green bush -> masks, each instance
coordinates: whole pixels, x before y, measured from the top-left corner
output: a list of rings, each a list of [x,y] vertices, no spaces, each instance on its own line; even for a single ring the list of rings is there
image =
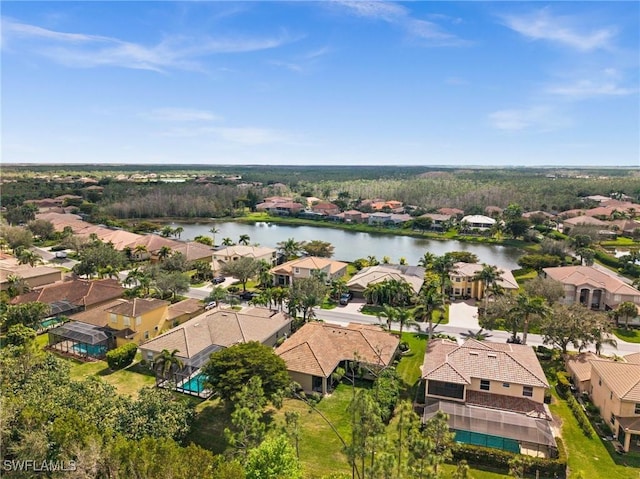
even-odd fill
[[[569,396],[570,388],[570,384],[568,372],[560,371],[556,373],[557,382],[556,386],[556,390],[561,398],[565,399]]]
[[[137,350],[137,344],[133,343],[129,343],[106,353],[106,360],[111,370],[116,370],[124,368],[130,365],[134,360]]]
[[[579,425],[586,437],[591,438],[594,432],[589,420],[578,401],[571,395],[568,395],[566,398],[568,405],[577,421]]]
[[[614,257],[596,249],[595,258],[602,263],[607,266],[616,270],[621,267],[621,263],[618,258]]]

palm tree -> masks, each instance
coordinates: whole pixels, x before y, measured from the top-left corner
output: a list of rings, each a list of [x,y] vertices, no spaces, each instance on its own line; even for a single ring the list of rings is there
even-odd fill
[[[28,264],[33,267],[37,264],[42,263],[42,257],[36,253],[28,249],[22,249],[18,255],[18,263],[22,265],[23,264]]]
[[[130,270],[127,275],[123,282],[124,285],[127,286],[137,285],[140,277],[143,273],[142,271],[137,268],[133,268],[135,269]]]
[[[333,299],[339,300],[341,295],[347,293],[349,290],[346,284],[346,280],[340,278],[331,281],[330,286],[330,294]]]
[[[483,285],[484,307],[486,311],[488,305],[488,301],[489,295],[487,294],[500,279],[502,279],[502,271],[495,266],[486,264],[482,264],[482,269],[476,273],[473,277],[473,281],[482,281]]]
[[[7,293],[11,299],[29,291],[31,289],[25,279],[18,275],[14,274],[9,274],[7,277]]]
[[[423,322],[428,320],[428,339],[431,340],[433,333],[433,317],[435,312],[438,311],[444,313],[445,309],[445,304],[434,285],[429,285],[427,288],[423,289],[421,293],[418,297],[418,304],[414,311],[414,316],[421,319]]]
[[[158,257],[161,261],[169,257],[172,251],[168,246],[163,246],[159,249],[158,253]]]
[[[142,256],[142,255],[148,251],[146,246],[144,245],[138,245],[134,248],[133,252],[135,255],[137,260],[138,259]]]
[[[249,245],[250,241],[250,236],[246,234],[242,234],[239,238],[238,244],[243,245]]]
[[[598,328],[598,330],[594,332],[592,339],[594,344],[594,347],[596,351],[596,355],[600,356],[602,351],[603,346],[608,345],[613,347],[617,349],[617,341],[609,334],[602,328]]]
[[[215,235],[219,233],[220,233],[220,229],[219,229],[214,226],[209,229],[209,232],[212,234],[213,244],[215,247]]]
[[[111,265],[106,265],[105,267],[101,268],[98,269],[98,274],[101,279],[106,278],[118,278],[118,269]]]
[[[634,303],[628,301],[620,304],[616,310],[617,319],[624,318],[625,329],[628,329],[628,323],[630,318],[634,318],[639,315],[638,308]]]
[[[288,238],[286,241],[278,242],[277,245],[278,250],[280,251],[287,261],[297,258],[302,252],[303,243],[297,241],[293,238]]]
[[[436,257],[435,255],[427,251],[424,254],[418,261],[418,265],[426,269],[430,269]]]
[[[392,306],[386,304],[382,306],[382,310],[378,313],[377,317],[381,322],[381,318],[386,318],[387,330],[391,330],[391,326],[392,322],[396,320],[398,315],[398,309]]]
[[[169,373],[173,371],[174,375],[176,370],[182,369],[184,365],[181,359],[176,355],[180,352],[177,348],[172,351],[165,349],[154,359],[154,368],[156,373],[160,373],[160,376],[164,379],[168,379]]]
[[[167,238],[172,235],[174,230],[173,229],[171,226],[167,225],[161,229],[160,233],[162,237],[166,237]]]
[[[227,291],[221,286],[215,286],[206,298],[204,303],[215,302],[218,304],[226,300],[228,295]]]
[[[469,330],[465,333],[460,333],[460,336],[464,337],[466,339],[474,339],[478,341],[482,341],[492,336],[492,334],[488,332],[484,331],[483,327],[481,329],[475,332],[471,330]]]
[[[532,297],[524,293],[520,293],[516,298],[516,304],[510,309],[509,313],[513,315],[521,315],[523,320],[522,324],[523,328],[523,337],[522,344],[526,344],[528,331],[531,318],[534,317],[544,318],[549,315],[551,311],[545,302],[544,298],[537,296]]]
[[[232,239],[228,237],[224,237],[226,238],[223,238],[222,243],[223,246],[227,246],[227,247],[235,245]]]
[[[432,267],[433,271],[437,274],[440,280],[440,285],[442,298],[444,303],[446,296],[446,286],[449,280],[449,275],[454,269],[455,262],[453,258],[446,254],[445,255],[436,257],[432,263]]]
[[[181,238],[181,234],[184,232],[184,228],[180,226],[179,226],[175,228],[173,232],[174,236],[178,238],[179,239]]]
[[[412,314],[411,310],[404,308],[398,308],[397,311],[396,321],[399,323],[400,329],[399,327],[400,337],[402,334],[403,328],[406,326],[410,326],[416,324],[416,322]]]
[[[367,257],[367,262],[369,266],[375,266],[380,264],[380,263],[375,256],[371,256],[371,255]]]

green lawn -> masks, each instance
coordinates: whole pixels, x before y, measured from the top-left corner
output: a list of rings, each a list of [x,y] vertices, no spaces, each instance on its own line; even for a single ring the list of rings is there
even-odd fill
[[[427,336],[413,333],[404,332],[402,335],[402,340],[408,343],[410,350],[402,356],[397,368],[398,373],[405,384],[405,390],[403,395],[409,399],[413,400],[421,375],[421,366],[423,362],[427,343]]]
[[[197,416],[190,433],[185,440],[190,443],[192,442],[217,454],[223,453],[227,447],[227,442],[224,436],[224,429],[230,426],[230,411],[225,408],[224,402],[221,399],[217,398],[203,401],[196,407]]]
[[[92,375],[98,376],[115,387],[118,393],[136,398],[139,391],[143,387],[155,385],[155,376],[149,371],[137,362],[125,369],[113,372],[110,371],[106,362],[102,361],[83,362],[73,359],[65,359],[70,365],[70,373],[71,379],[80,380]]]
[[[615,336],[624,341],[631,343],[640,343],[640,329],[626,329],[622,327],[620,328],[614,328],[613,332]]]

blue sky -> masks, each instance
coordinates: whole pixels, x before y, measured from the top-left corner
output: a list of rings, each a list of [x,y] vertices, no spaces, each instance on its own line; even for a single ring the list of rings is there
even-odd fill
[[[2,2],[2,162],[56,163],[297,164],[640,166],[640,4],[636,2],[270,2]]]

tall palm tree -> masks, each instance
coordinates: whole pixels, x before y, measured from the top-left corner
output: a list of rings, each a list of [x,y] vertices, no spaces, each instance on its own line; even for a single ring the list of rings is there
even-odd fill
[[[375,266],[380,264],[380,263],[376,257],[371,255],[367,257],[367,261],[369,266]]]
[[[346,284],[346,280],[339,278],[340,279],[335,279],[331,281],[330,286],[330,294],[333,299],[339,300],[340,296],[348,292],[349,290]]]
[[[101,279],[108,278],[118,278],[118,269],[110,264],[98,269],[98,274]]]
[[[9,274],[7,277],[7,293],[11,299],[29,291],[31,289],[25,279],[18,275],[14,274]]]
[[[293,238],[288,238],[286,241],[278,242],[277,245],[278,250],[280,251],[287,261],[294,259],[300,256],[302,251],[303,243],[297,241]]]
[[[176,370],[182,369],[184,365],[182,361],[178,356],[179,350],[175,349],[172,351],[165,349],[154,359],[154,366],[156,373],[160,373],[160,376],[164,379],[169,379],[169,373],[173,372],[174,375]]]
[[[28,249],[22,249],[18,255],[18,264],[28,264],[33,267],[38,264],[42,263],[42,257],[36,253]]]
[[[231,238],[227,237],[225,237],[224,239],[223,237],[222,244],[224,246],[233,246],[234,244],[233,240]]]
[[[173,230],[174,231],[172,227],[168,225],[165,225],[160,231],[161,236],[164,237],[168,238],[169,237],[173,234]]]
[[[241,234],[239,238],[238,244],[243,245],[249,245],[250,241],[250,236],[247,234]]]
[[[435,255],[427,251],[423,255],[418,261],[418,265],[426,269],[430,269],[436,257]]]
[[[526,344],[528,331],[531,319],[534,317],[543,318],[547,317],[551,312],[544,299],[544,298],[537,296],[532,297],[524,293],[519,293],[516,299],[515,305],[510,309],[509,313],[513,315],[518,315],[522,317],[523,335],[522,344]]]
[[[502,278],[502,271],[497,268],[496,266],[487,264],[486,263],[482,265],[482,269],[476,273],[473,277],[473,281],[482,281],[483,285],[484,306],[486,311],[488,304],[488,300],[489,296],[488,291],[492,290],[493,286]]]
[[[158,259],[163,260],[169,257],[172,251],[170,247],[166,246],[163,246],[159,249],[158,254]]]
[[[436,286],[430,285],[428,287],[423,289],[418,297],[417,306],[414,311],[414,316],[422,321],[428,321],[428,339],[431,340],[433,333],[433,317],[435,312],[438,311],[444,313],[445,309],[445,305],[441,295],[438,292]]]
[[[628,329],[628,325],[629,319],[637,317],[640,313],[638,311],[638,307],[633,303],[628,301],[620,304],[616,310],[616,315],[618,319],[624,318],[625,329]]]
[[[181,234],[184,232],[184,228],[180,226],[177,226],[173,231],[173,235],[179,239],[181,238]]]
[[[212,234],[213,244],[215,247],[215,235],[219,233],[220,233],[220,229],[219,229],[214,226],[209,229],[209,232]]]
[[[277,288],[272,288],[272,297],[274,302],[278,307],[281,312],[283,309],[285,300],[289,297],[289,290],[285,288],[279,287],[275,287]]]
[[[386,319],[387,326],[387,330],[391,330],[392,322],[397,320],[398,314],[398,308],[386,304],[382,306],[382,310],[378,312],[377,317],[381,321],[382,317]]]
[[[404,308],[398,308],[397,312],[396,320],[399,324],[400,335],[402,335],[403,328],[409,326],[417,324],[414,318],[413,319],[412,311],[408,309]]]
[[[443,302],[445,301],[446,295],[446,286],[449,281],[450,274],[454,269],[455,262],[453,258],[446,254],[445,255],[436,257],[432,263],[432,268],[434,272],[438,275],[440,282],[441,293]]]
[[[602,351],[603,346],[608,345],[613,347],[617,349],[617,340],[609,334],[602,328],[598,328],[598,330],[594,332],[592,338],[596,352],[596,355],[600,356]]]
[[[146,246],[144,245],[137,245],[134,249],[133,251],[137,259],[139,259],[143,254],[148,252],[148,250]]]

